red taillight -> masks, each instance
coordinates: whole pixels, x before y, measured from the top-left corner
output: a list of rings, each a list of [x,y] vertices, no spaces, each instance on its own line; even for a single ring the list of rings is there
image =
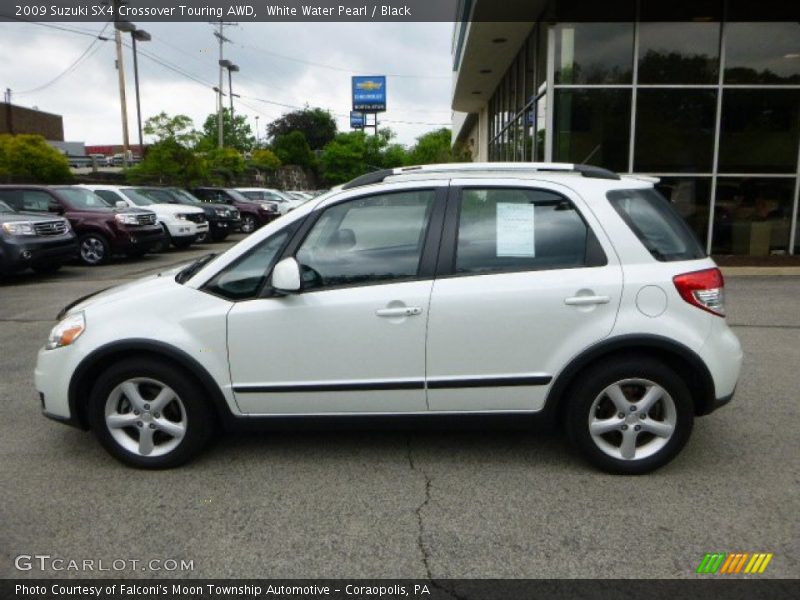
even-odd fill
[[[719,316],[725,316],[724,301],[724,280],[721,271],[717,268],[703,270],[674,276],[673,281],[681,297],[690,304]]]

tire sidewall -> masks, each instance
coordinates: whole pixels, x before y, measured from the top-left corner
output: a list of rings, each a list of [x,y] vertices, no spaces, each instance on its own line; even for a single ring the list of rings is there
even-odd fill
[[[569,440],[590,463],[605,471],[618,474],[643,474],[654,470],[670,462],[680,451],[689,439],[693,427],[694,407],[690,391],[681,377],[665,364],[649,359],[626,358],[621,360],[605,362],[589,370],[577,385],[570,391],[565,423]],[[618,381],[633,378],[647,379],[663,387],[672,398],[677,413],[675,430],[667,444],[653,455],[643,459],[628,461],[609,456],[596,445],[589,431],[589,412],[596,397],[608,386]]]
[[[88,410],[89,423],[95,435],[107,451],[119,460],[131,466],[156,469],[176,467],[186,462],[198,453],[207,442],[213,430],[210,410],[205,401],[203,390],[189,377],[180,370],[169,364],[163,364],[147,359],[129,359],[113,365],[97,378],[89,399]],[[120,446],[112,436],[105,422],[105,405],[110,392],[123,381],[138,377],[143,377],[155,379],[167,385],[175,391],[183,403],[187,419],[186,433],[178,446],[168,454],[151,458],[135,454]]]

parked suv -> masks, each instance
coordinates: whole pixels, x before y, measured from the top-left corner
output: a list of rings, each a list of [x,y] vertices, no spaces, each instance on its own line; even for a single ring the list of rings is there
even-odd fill
[[[66,262],[76,257],[78,253],[78,246],[75,235],[66,219],[59,217],[49,217],[18,212],[0,200],[0,276],[30,268],[37,273],[51,273],[56,271]]]
[[[669,203],[645,180],[580,165],[491,163],[403,168],[370,173],[306,204],[217,256],[209,255],[187,266],[79,300],[66,308],[39,355],[35,378],[45,415],[92,430],[109,452],[129,464],[155,468],[179,465],[202,449],[216,425],[232,428],[262,424],[287,417],[393,416],[504,415],[564,425],[572,444],[596,467],[618,473],[645,473],[670,461],[688,441],[695,417],[708,414],[732,398],[743,358],[739,342],[724,321],[723,277]]]
[[[278,208],[278,212],[283,215],[303,204],[306,200],[300,200],[287,194],[274,189],[249,187],[247,188],[237,188],[237,191],[252,201],[267,202],[275,203]]]
[[[197,242],[204,242],[208,236],[214,241],[224,241],[230,233],[240,227],[240,213],[236,208],[222,204],[203,202],[185,190],[173,187],[168,188],[148,187],[146,188],[137,188],[137,192],[144,194],[157,202],[169,204],[195,207],[203,210],[209,225],[209,233],[205,236],[198,236]]]
[[[162,203],[158,200],[140,192],[136,188],[125,186],[97,185],[92,184],[81,186],[94,192],[111,204],[123,206],[143,208],[155,212],[158,222],[172,245],[179,249],[186,248],[196,241],[198,237],[206,235],[210,229],[203,210],[197,207],[183,207],[169,203]]]
[[[203,187],[190,190],[193,195],[203,201],[231,206],[236,208],[240,213],[240,230],[244,233],[249,234],[280,216],[277,204],[273,202],[258,201],[249,199],[234,189],[207,187]]]
[[[85,264],[92,266],[103,264],[114,254],[125,254],[131,257],[140,256],[163,243],[164,234],[156,222],[156,215],[151,211],[135,208],[115,208],[89,190],[73,186],[0,185],[0,199],[17,210],[30,212],[53,213],[66,217],[79,239],[79,258]]]

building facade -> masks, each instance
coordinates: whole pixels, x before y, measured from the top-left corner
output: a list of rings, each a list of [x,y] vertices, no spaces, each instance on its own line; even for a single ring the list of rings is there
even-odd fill
[[[749,255],[800,253],[797,200],[800,195],[800,5],[791,2],[730,0],[675,0],[665,3],[642,0],[610,0],[592,4],[576,1],[509,0],[507,5],[486,0],[464,0],[453,38],[453,140],[469,145],[476,160],[503,161],[550,161],[594,164],[620,172],[659,176],[659,188],[674,204],[711,253]]]
[[[62,116],[6,103],[0,103],[0,134],[31,134],[43,136],[47,140],[64,142],[64,129]]]

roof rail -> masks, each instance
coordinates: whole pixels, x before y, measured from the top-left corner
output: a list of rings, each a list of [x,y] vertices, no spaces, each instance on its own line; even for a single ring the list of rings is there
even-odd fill
[[[388,177],[419,173],[466,173],[478,171],[565,172],[576,172],[587,178],[594,178],[619,180],[620,176],[614,172],[597,166],[567,163],[521,162],[490,162],[488,163],[449,163],[403,167],[374,171],[358,177],[344,184],[342,188],[344,190],[382,182]]]

